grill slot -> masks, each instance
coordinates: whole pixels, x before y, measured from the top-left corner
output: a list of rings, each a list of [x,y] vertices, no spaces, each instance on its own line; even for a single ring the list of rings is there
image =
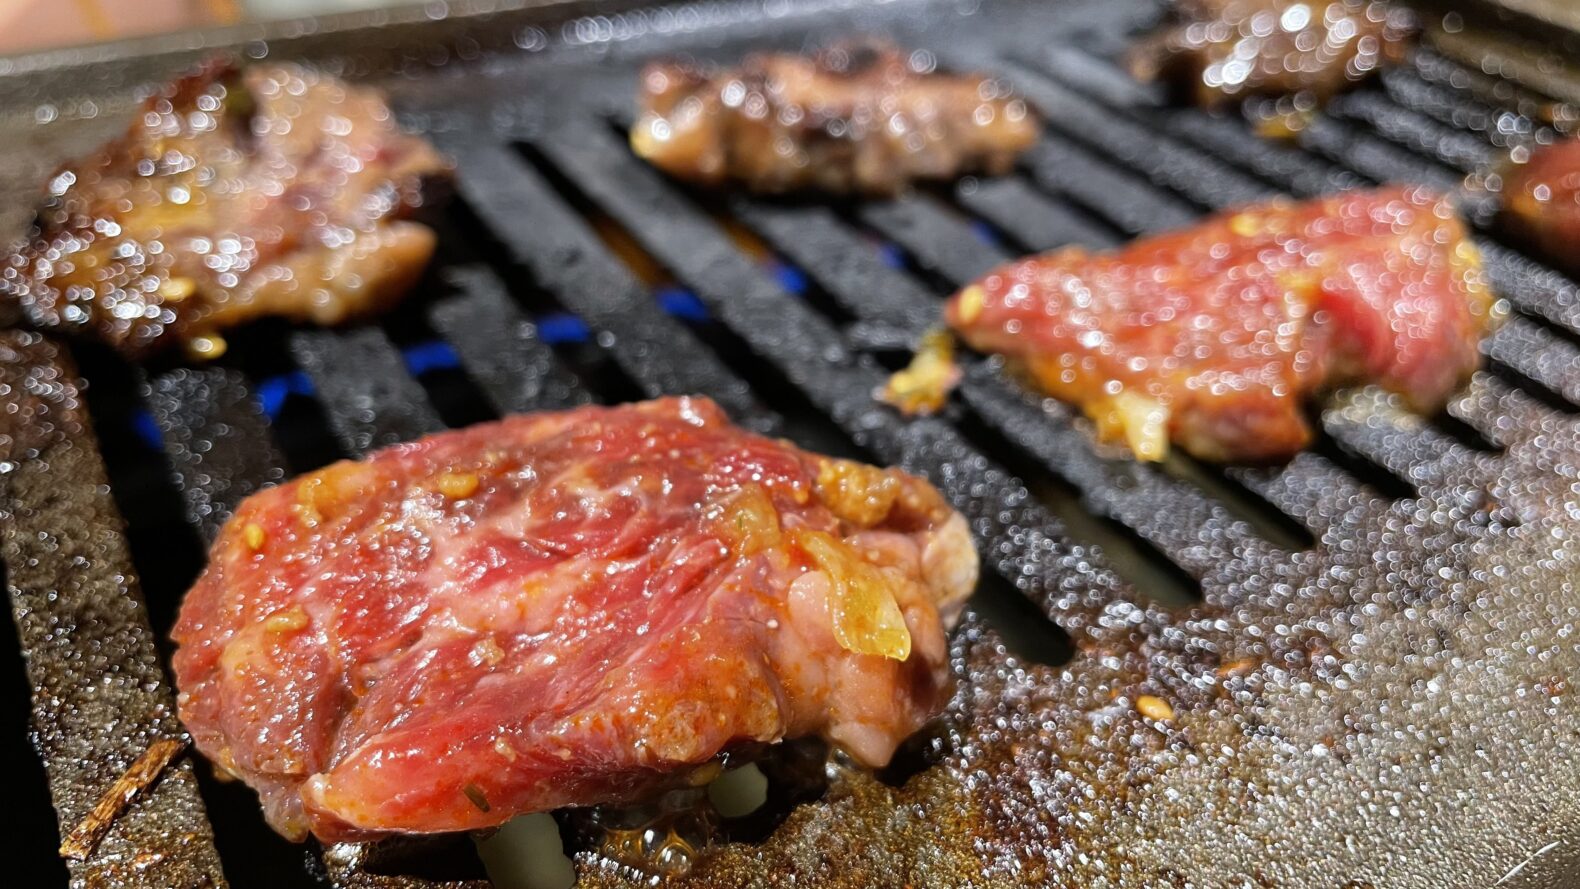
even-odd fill
[[[1225,470],[1225,476],[1263,498],[1287,516],[1295,517],[1320,544],[1327,543],[1329,530],[1348,524],[1345,517],[1362,505],[1375,501],[1379,494],[1397,500],[1410,494],[1409,488],[1390,476],[1370,477],[1358,464],[1350,463],[1348,472],[1344,471],[1345,461],[1334,459],[1333,449],[1322,447],[1318,447],[1298,455],[1285,466],[1277,468],[1252,468],[1236,467]]]
[[[1421,182],[1443,191],[1451,191],[1460,183],[1462,175],[1430,157],[1423,157],[1341,120],[1318,114],[1297,134],[1296,141],[1301,147],[1346,166],[1374,182],[1403,181]]]
[[[1420,70],[1395,69],[1384,73],[1380,79],[1389,97],[1398,105],[1429,116],[1452,131],[1467,130],[1480,136],[1484,144],[1507,150],[1522,147],[1528,148],[1539,140],[1550,140],[1556,135],[1550,128],[1538,126],[1525,116],[1485,104],[1446,85],[1435,83],[1425,77]],[[1485,161],[1490,162],[1495,158],[1489,154]]]
[[[136,578],[153,594],[144,596],[151,626],[167,627],[175,615],[176,599],[161,592],[188,584],[202,563],[200,539],[187,519],[185,503],[168,485],[169,468],[161,452],[160,436],[149,421],[148,414],[137,406],[137,397],[144,388],[142,374],[102,349],[82,346],[64,351],[82,376],[95,381],[81,395],[103,458],[115,510],[132,518],[123,527]],[[156,635],[152,640],[161,658],[169,655],[168,640]]]
[[[1176,199],[1162,201],[1135,188],[1136,173],[1193,201],[1198,207],[1212,207],[1263,200],[1276,192],[1222,166],[1211,159],[1184,149],[1171,142],[1156,140],[1148,129],[1115,116],[1104,107],[1042,78],[1024,78],[1025,67],[1012,67],[1019,84],[1024,80],[1028,97],[1039,108],[1051,124],[1072,137],[1062,142],[1045,143],[1061,150],[1039,153],[1051,173],[1060,174],[1060,158],[1066,151],[1080,158],[1086,151],[1071,148],[1072,140],[1103,146],[1104,161],[1090,161],[1099,178],[1095,184],[1085,176],[1085,164],[1065,174],[1073,183],[1094,189],[1099,184],[1125,182],[1124,191],[1137,193],[1135,201],[1156,207],[1140,214],[1137,225],[1131,226],[1138,235],[1186,225],[1196,212]],[[1101,209],[1112,207],[1113,201],[1099,188],[1088,205]],[[1114,170],[1111,164],[1122,166],[1124,171]]]
[[[1073,143],[1049,134],[1026,155],[1027,168],[1041,186],[1056,193],[1067,195],[1093,213],[1105,217],[1118,229],[1132,235],[1142,235],[1187,225],[1197,215],[1192,208],[1171,197],[1161,198],[1149,191],[1143,182],[1090,155]]]
[[[175,480],[185,499],[187,513],[205,539],[211,539],[242,499],[267,485],[285,479],[285,458],[274,446],[271,432],[242,374],[232,370],[213,368],[200,370],[180,369],[158,376],[145,388],[146,400],[162,433],[165,452],[173,467]]]
[[[1411,151],[1429,156],[1463,174],[1482,169],[1500,159],[1503,154],[1478,136],[1440,123],[1428,114],[1408,110],[1390,97],[1373,92],[1358,92],[1337,98],[1326,110],[1337,117],[1369,127],[1387,139]]]
[[[455,346],[468,373],[483,388],[493,406],[501,413],[560,409],[588,402],[589,397],[574,375],[559,365],[551,349],[540,340],[536,328],[510,300],[504,285],[487,267],[454,268],[448,278],[459,293],[434,306],[429,315],[434,327]]]
[[[1560,408],[1572,412],[1580,403],[1580,395],[1568,371],[1580,358],[1580,350],[1558,331],[1533,322],[1527,318],[1515,315],[1493,336],[1488,339],[1483,351],[1487,356],[1522,378],[1530,380],[1539,390],[1567,400]]]
[[[998,179],[972,180],[958,184],[954,194],[955,201],[964,210],[992,224],[999,241],[1008,243],[1014,253],[1041,252],[1069,244],[1100,241],[1107,243],[1119,240],[1117,233],[1093,234],[1094,221],[1041,193],[1019,176]]]
[[[1417,488],[1420,492],[1436,499],[1447,493],[1441,487],[1447,478],[1471,474],[1479,480],[1489,480],[1496,472],[1490,467],[1473,469],[1471,464],[1478,461],[1475,455],[1454,439],[1430,427],[1426,421],[1391,406],[1390,399],[1368,392],[1345,396],[1337,407],[1326,412],[1323,419],[1324,428],[1341,446],[1366,457]]]
[[[977,237],[967,222],[947,211],[936,202],[924,196],[914,196],[864,206],[858,216],[868,226],[906,251],[917,265],[934,273],[946,284],[945,292],[949,292],[1011,258],[1008,252]]]
[[[1545,520],[1573,471],[1580,386],[1580,288],[1483,232],[1488,270],[1518,312],[1485,346],[1491,365],[1439,418],[1410,418],[1374,392],[1351,393],[1322,415],[1318,446],[1283,467],[1211,469],[1181,458],[1146,467],[1094,447],[1069,410],[1031,396],[993,361],[969,360],[958,404],[942,417],[905,422],[870,400],[895,349],[935,323],[943,295],[1011,255],[1070,243],[1101,249],[1132,235],[1189,223],[1202,212],[1284,191],[1304,195],[1398,175],[1451,187],[1468,171],[1568,124],[1552,103],[1431,49],[1337,104],[1290,145],[1258,141],[1244,121],[1165,106],[1106,59],[1150,13],[1145,4],[1100,3],[1040,11],[1056,40],[994,32],[1021,17],[938,11],[899,26],[893,9],[843,12],[816,25],[832,34],[859,20],[890,28],[953,66],[1004,71],[1045,114],[1050,135],[1016,174],[878,203],[827,206],[692,193],[655,174],[620,144],[634,62],[660,49],[697,47],[730,59],[742,46],[683,32],[733,18],[728,3],[647,43],[623,43],[599,66],[566,54],[489,61],[488,101],[417,68],[397,89],[460,162],[460,201],[442,223],[444,257],[414,302],[375,324],[345,331],[293,331],[271,324],[238,335],[218,367],[157,369],[140,390],[120,363],[83,353],[114,488],[160,633],[204,541],[248,492],[338,456],[498,413],[671,393],[708,393],[748,427],[927,473],[971,519],[990,574],[955,645],[968,688],[949,731],[975,793],[986,794],[982,847],[1027,850],[1024,872],[1112,854],[1104,825],[1042,818],[1130,793],[1144,813],[1173,753],[1188,743],[1208,768],[1272,800],[1281,792],[1257,777],[1302,764],[1293,752],[1325,744],[1376,800],[1407,791],[1358,777],[1410,759],[1382,746],[1402,730],[1370,695],[1389,670],[1448,683],[1465,671],[1428,670],[1478,603],[1462,588],[1487,581],[1485,554],[1497,530]],[[338,848],[303,870],[304,851],[268,835],[245,788],[218,784],[186,766],[148,805],[162,827],[194,810],[199,783],[235,885],[418,886],[468,874],[470,847]],[[82,460],[64,503],[70,521],[108,523],[113,512],[94,481],[92,438],[63,437],[64,462],[10,469],[0,486],[32,507]],[[1212,714],[1279,752],[1247,769],[1213,751],[1250,742],[1179,727],[1126,723],[1135,693],[1164,694],[1182,714],[1221,694]],[[1320,721],[1268,705],[1306,683],[1328,688],[1371,734],[1306,737]],[[1358,877],[1416,830],[1381,830],[1363,819],[1354,860],[1321,833],[1300,840]],[[773,861],[824,817],[860,832],[861,811],[819,808],[727,860]],[[1249,820],[1186,831],[1206,845],[1227,834],[1256,846],[1272,881],[1304,886],[1271,839],[1247,840]],[[1481,788],[1498,839],[1461,824],[1478,848],[1534,841],[1536,818],[1516,818]],[[1029,788],[996,743],[1018,744],[1035,725],[1056,733]],[[132,448],[138,399],[150,412],[174,482],[138,480],[133,464],[150,464],[155,435]],[[646,14],[570,25],[571,41],[669,28]],[[192,553],[158,566],[160,499],[199,533],[167,544]],[[7,562],[40,552],[28,536],[41,516],[16,511],[3,522]],[[1371,622],[1361,603],[1410,608],[1408,644]],[[110,543],[83,583],[132,574],[125,545]],[[1343,648],[1361,627],[1402,647],[1397,662]],[[1119,726],[1130,754],[1103,754],[1099,725]],[[1218,678],[1244,656],[1273,668],[1250,679]],[[781,21],[767,41],[795,49],[812,39]],[[1493,747],[1510,732],[1462,735],[1434,723],[1449,748],[1472,737]],[[35,573],[12,576],[13,593],[24,597],[54,581]],[[1549,541],[1517,563],[1540,571],[1560,556]],[[1402,696],[1429,721],[1446,705],[1419,698],[1421,684]],[[1490,871],[1432,855],[1434,874]],[[939,24],[979,36],[933,46]],[[894,871],[926,884],[913,849]],[[1021,663],[1006,666],[993,646],[1001,634]],[[1095,802],[1073,802],[1080,780],[1092,780]],[[1338,818],[1333,803],[1295,825]],[[829,853],[884,847],[864,837]],[[1112,881],[1113,873],[1087,869],[1076,882]],[[1174,878],[1133,865],[1145,882]],[[459,850],[460,869],[435,863]],[[534,46],[550,32],[520,29]],[[1200,860],[1233,863],[1233,849]],[[191,860],[212,863],[201,840]],[[55,553],[34,571],[61,569]]]
[[[1410,64],[1411,71],[1429,84],[1446,89],[1478,107],[1492,109],[1496,116],[1513,115],[1536,122],[1533,132],[1541,138],[1550,139],[1558,132],[1567,132],[1573,129],[1574,111],[1553,99],[1493,76],[1475,67],[1461,64],[1428,47],[1422,47],[1413,54]]]
[[[305,331],[292,335],[291,352],[313,380],[330,424],[346,452],[355,455],[443,429],[443,424],[420,385],[407,374],[404,363],[386,335],[378,328],[366,328],[344,335],[327,331]]]
[[[758,431],[772,431],[777,424],[746,388],[686,328],[660,311],[633,276],[604,253],[596,237],[574,213],[562,205],[548,185],[505,145],[445,144],[462,168],[479,171],[474,179],[460,178],[460,192],[509,251],[512,259],[530,269],[541,284],[594,327],[612,337],[614,359],[648,396],[679,392],[700,393],[716,399],[739,422]]]

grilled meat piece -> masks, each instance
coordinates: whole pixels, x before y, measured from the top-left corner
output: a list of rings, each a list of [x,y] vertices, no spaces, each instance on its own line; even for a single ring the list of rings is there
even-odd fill
[[[1573,274],[1580,275],[1580,139],[1571,138],[1561,142],[1536,148],[1526,163],[1509,166],[1502,171],[1503,224],[1551,261]]]
[[[379,93],[292,65],[258,65],[242,70],[213,61],[149,97],[126,134],[85,158],[68,164],[50,179],[33,228],[0,268],[0,299],[19,305],[32,325],[95,336],[135,358],[177,341],[189,342],[195,354],[213,356],[224,346],[216,331],[268,314],[327,324],[379,310],[399,298],[418,278],[435,248],[433,231],[406,218],[422,203],[425,181],[448,176],[449,166],[426,141],[403,134]]]
[[[950,694],[945,631],[976,582],[977,562],[965,523],[929,484],[910,475],[820,456],[742,431],[705,399],[670,400],[524,416],[441,434],[333,466],[248,498],[216,539],[208,567],[185,599],[174,635],[181,714],[201,751],[260,791],[271,824],[292,838],[310,831],[325,840],[490,827],[524,812],[635,800],[686,779],[723,750],[796,736],[822,735],[874,767],[886,763],[898,743],[936,713]]]
[[[826,50],[814,57],[785,54],[749,55],[738,68],[715,72],[676,62],[649,64],[640,77],[642,113],[630,136],[635,152],[671,175],[711,186],[734,180],[757,192],[780,193],[812,188],[831,193],[894,194],[916,179],[949,179],[966,172],[1004,173],[1037,138],[1037,122],[1025,103],[996,81],[976,74],[954,75],[919,70],[892,47],[861,46]]]
[[[1018,359],[1042,390],[1084,408],[1104,438],[1126,440],[1140,458],[1160,459],[1171,439],[1196,457],[1216,461],[1268,461],[1290,457],[1311,439],[1301,404],[1310,394],[1338,385],[1373,382],[1399,394],[1419,411],[1434,412],[1479,364],[1478,342],[1500,310],[1480,272],[1477,254],[1447,200],[1421,187],[1348,192],[1302,203],[1276,201],[1225,212],[1186,230],[1148,238],[1106,254],[1068,248],[1003,266],[953,297],[946,312],[949,322],[971,345]]]
[[[1372,0],[1177,0],[1175,6],[1183,20],[1138,44],[1130,56],[1132,72],[1140,79],[1170,81],[1183,96],[1204,107],[1217,107],[1252,95],[1273,96],[1310,95],[1319,100],[1345,90],[1383,66],[1400,62],[1417,29],[1411,11]]]

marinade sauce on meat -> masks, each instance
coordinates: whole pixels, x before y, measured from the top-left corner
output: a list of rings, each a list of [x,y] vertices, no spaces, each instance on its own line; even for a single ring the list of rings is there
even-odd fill
[[[419,277],[434,250],[435,236],[428,227],[408,219],[422,204],[426,184],[449,176],[449,165],[425,140],[403,134],[381,94],[298,66],[272,63],[240,69],[215,61],[169,84],[144,103],[125,134],[88,156],[67,164],[50,179],[32,229],[0,265],[0,299],[17,305],[33,325],[97,338],[136,358],[180,341],[197,357],[214,357],[225,348],[219,331],[267,314],[328,325],[383,309],[402,296]]]
[[[364,461],[339,463],[248,498],[219,534],[204,572],[183,603],[174,635],[181,716],[203,753],[259,791],[270,822],[286,836],[334,840],[491,827],[519,814],[570,806],[634,802],[690,779],[722,752],[797,736],[823,736],[869,766],[884,765],[900,742],[938,712],[950,694],[945,632],[976,583],[978,564],[965,523],[928,483],[903,473],[817,455],[734,428],[712,402],[683,398],[509,418],[379,451]]]
[[[1435,412],[1479,365],[1478,343],[1502,310],[1484,280],[1476,252],[1448,201],[1423,187],[1394,187],[1349,192],[1301,203],[1281,200],[1230,210],[1184,230],[1137,241],[1109,253],[1064,249],[1005,265],[953,297],[946,310],[949,323],[971,346],[1014,358],[1043,391],[1081,407],[1095,422],[1101,437],[1125,441],[1142,459],[1162,459],[1171,440],[1193,456],[1214,461],[1256,462],[1286,459],[1311,440],[1303,402],[1324,389],[1372,382],[1400,395],[1414,410]]]
[[[673,176],[713,186],[733,181],[757,192],[780,193],[806,189],[838,194],[894,194],[916,180],[946,180],[967,172],[1004,173],[1037,138],[1037,121],[1026,105],[1003,84],[980,75],[921,71],[891,46],[859,45],[827,49],[813,57],[778,53],[749,55],[738,67],[715,72],[676,61],[648,65],[639,78],[641,114],[630,135],[634,152]]]

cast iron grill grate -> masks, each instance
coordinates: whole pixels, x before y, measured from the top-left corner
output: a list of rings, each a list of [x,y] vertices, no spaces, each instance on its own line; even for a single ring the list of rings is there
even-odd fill
[[[1573,116],[1464,56],[1464,41],[1430,42],[1408,64],[1335,104],[1288,144],[1259,140],[1245,121],[1163,106],[1111,61],[1156,9],[1139,2],[965,6],[918,2],[770,10],[727,3],[562,21],[551,10],[448,23],[445,48],[408,46],[383,59],[345,59],[349,71],[385,74],[401,107],[459,160],[459,197],[442,226],[443,256],[414,300],[377,324],[334,332],[265,325],[239,335],[217,365],[133,370],[101,351],[12,332],[0,340],[1,543],[34,697],[34,723],[61,823],[72,825],[154,734],[176,730],[160,661],[171,615],[219,523],[246,493],[333,459],[501,413],[677,393],[709,394],[745,425],[819,449],[897,464],[932,478],[973,522],[989,578],[954,646],[962,690],[936,738],[919,746],[909,781],[846,774],[759,843],[718,846],[697,862],[686,885],[1480,886],[1551,885],[1580,872],[1580,769],[1562,754],[1580,735],[1580,713],[1568,691],[1580,618],[1580,287],[1482,230],[1478,236],[1494,280],[1515,314],[1486,344],[1487,367],[1440,417],[1411,418],[1376,392],[1351,393],[1322,413],[1320,443],[1282,468],[1216,470],[1181,457],[1150,467],[1095,446],[1067,409],[1027,394],[992,360],[971,360],[956,403],[942,418],[903,421],[870,398],[904,345],[932,323],[947,291],[1013,254],[1075,243],[1101,248],[1242,201],[1399,179],[1454,188],[1466,173],[1560,131]],[[886,32],[953,68],[986,68],[1012,80],[1047,117],[1047,138],[1012,175],[863,204],[773,202],[685,190],[640,163],[623,144],[634,72],[645,57],[682,50],[729,60],[750,46],[802,47],[854,30]],[[184,762],[72,874],[87,885],[186,886],[249,885],[483,885],[467,845],[301,850],[270,835],[246,792]],[[649,875],[584,851],[583,885],[636,886]],[[1175,718],[1159,722],[1136,713],[1141,694],[1169,700]],[[495,50],[499,35],[530,52]],[[38,793],[26,815],[47,818]]]

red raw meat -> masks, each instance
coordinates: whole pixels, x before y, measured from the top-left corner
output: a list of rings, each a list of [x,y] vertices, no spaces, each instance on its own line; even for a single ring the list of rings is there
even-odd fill
[[[975,584],[978,563],[964,522],[928,483],[903,473],[817,455],[737,429],[709,400],[671,399],[626,406],[514,417],[383,450],[360,462],[342,462],[247,499],[214,542],[209,567],[188,594],[174,634],[181,714],[201,751],[260,791],[271,824],[294,839],[310,831],[325,841],[492,827],[517,814],[569,806],[633,801],[684,780],[724,750],[796,736],[823,735],[871,766],[886,763],[898,743],[938,712],[950,692],[944,631]]]
[[[1301,203],[1277,201],[1227,211],[1188,229],[1141,240],[1106,254],[1066,249],[1010,263],[957,294],[947,307],[948,322],[974,347],[1015,358],[1047,393],[1082,406],[1106,438],[1124,438],[1142,458],[1160,459],[1171,439],[1194,456],[1217,461],[1266,461],[1286,458],[1306,445],[1311,435],[1301,404],[1312,394],[1337,385],[1372,382],[1396,392],[1418,411],[1436,411],[1479,364],[1478,342],[1498,313],[1473,247],[1446,199],[1420,187],[1353,191]]]

